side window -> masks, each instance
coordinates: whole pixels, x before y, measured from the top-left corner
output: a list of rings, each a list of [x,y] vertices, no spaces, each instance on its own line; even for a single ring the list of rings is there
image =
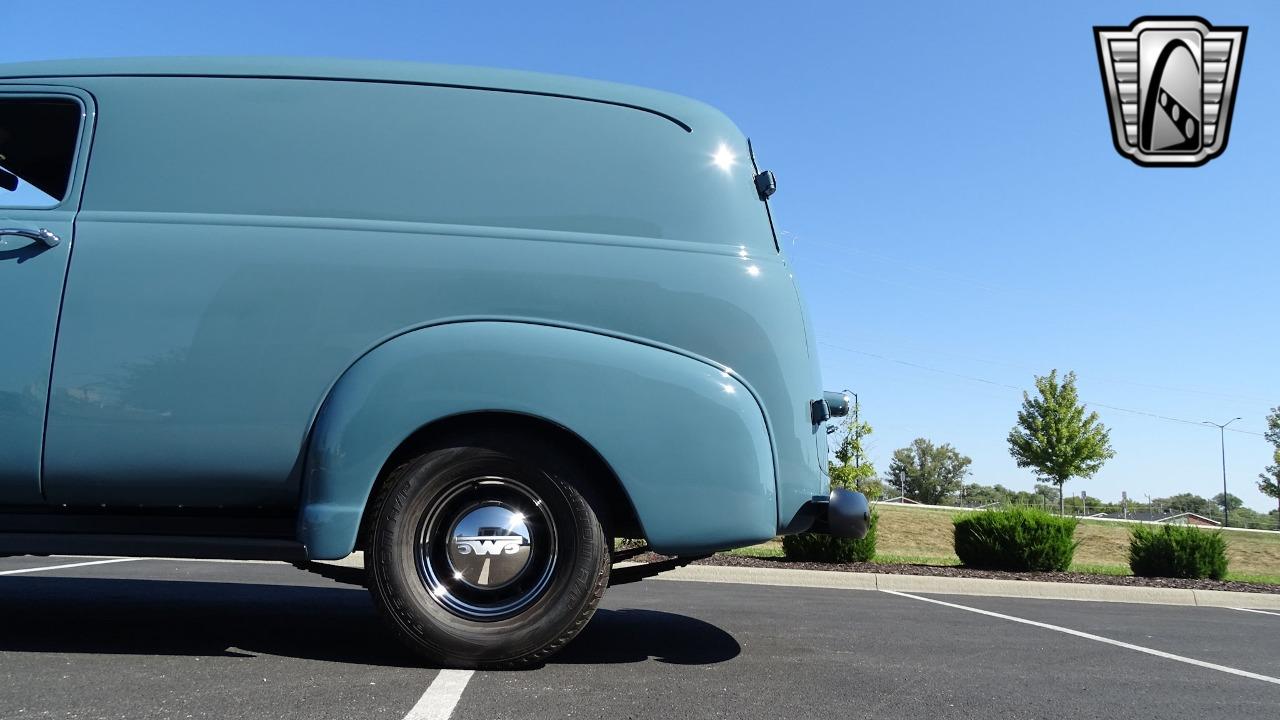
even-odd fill
[[[0,208],[50,208],[59,205],[66,195],[72,174],[82,113],[80,104],[71,99],[22,97],[18,98],[4,98],[0,95]]]

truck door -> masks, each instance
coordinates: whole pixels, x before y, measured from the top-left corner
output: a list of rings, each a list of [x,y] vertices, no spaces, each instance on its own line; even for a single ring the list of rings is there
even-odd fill
[[[74,220],[78,209],[94,116],[93,100],[85,93],[70,88],[0,83],[0,506],[44,504],[41,482],[42,448],[51,372],[61,301],[73,240]]]

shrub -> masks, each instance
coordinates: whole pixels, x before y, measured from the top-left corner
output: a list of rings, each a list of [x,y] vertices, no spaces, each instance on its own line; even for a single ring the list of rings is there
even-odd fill
[[[1220,531],[1214,532],[1204,531],[1192,526],[1163,525],[1158,527],[1136,526],[1131,529],[1130,548],[1130,568],[1136,576],[1158,577],[1223,579],[1227,571],[1226,542]]]
[[[1069,568],[1078,542],[1074,540],[1074,532],[1078,523],[1077,519],[1055,516],[1041,510],[1025,508],[1011,508],[968,513],[954,518],[954,546],[956,554],[965,566],[1016,571],[1064,571]]]
[[[866,536],[861,539],[839,538],[824,534],[810,533],[802,533],[783,537],[782,542],[785,557],[790,560],[812,562],[838,563],[859,562],[870,562],[875,555],[878,514],[873,512],[870,517],[869,529]]]

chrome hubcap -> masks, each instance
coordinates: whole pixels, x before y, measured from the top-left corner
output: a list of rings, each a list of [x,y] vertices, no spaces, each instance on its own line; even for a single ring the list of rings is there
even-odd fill
[[[454,578],[474,588],[493,589],[505,586],[519,577],[527,565],[532,554],[531,534],[521,512],[502,503],[481,506],[464,514],[448,534],[448,561],[454,572]]]
[[[543,501],[527,486],[509,478],[483,477],[466,481],[444,495],[423,520],[418,533],[415,551],[420,575],[433,599],[455,615],[474,620],[498,620],[518,613],[541,595],[549,582],[557,559],[557,540],[555,524]]]

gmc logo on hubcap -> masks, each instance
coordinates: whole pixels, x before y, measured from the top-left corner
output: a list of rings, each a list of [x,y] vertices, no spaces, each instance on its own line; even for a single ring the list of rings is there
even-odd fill
[[[525,539],[517,534],[509,536],[459,536],[454,538],[457,552],[463,555],[475,554],[481,556],[489,555],[512,554],[518,553]]]

